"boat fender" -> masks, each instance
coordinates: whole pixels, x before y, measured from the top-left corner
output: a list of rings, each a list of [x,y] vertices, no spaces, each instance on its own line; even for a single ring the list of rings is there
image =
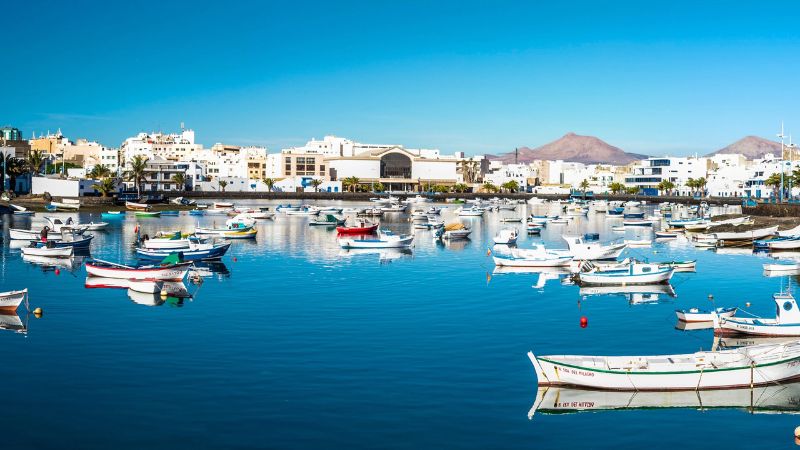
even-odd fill
[[[144,234],[142,237],[142,241],[145,241],[150,239],[148,234]]]

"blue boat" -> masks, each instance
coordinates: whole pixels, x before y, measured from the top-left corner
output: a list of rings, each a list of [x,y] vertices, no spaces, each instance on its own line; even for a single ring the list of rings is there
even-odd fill
[[[778,237],[766,239],[756,240],[753,241],[753,245],[754,249],[758,250],[762,250],[769,249],[769,244],[775,242],[791,240],[800,240],[800,237],[789,237],[783,236],[785,237]]]
[[[125,213],[123,212],[103,212],[102,214],[101,212],[101,217],[106,220],[121,219],[125,218]]]
[[[640,219],[644,218],[644,212],[640,212],[636,213],[625,213],[623,214],[623,218],[628,219]]]
[[[48,211],[54,212],[57,211],[57,206],[51,204],[47,204],[46,206],[45,204],[45,209]]]
[[[226,254],[232,243],[226,243],[224,244],[219,244],[208,247],[201,244],[195,248],[177,249],[163,249],[165,250],[136,248],[137,257],[142,260],[162,260],[166,257],[175,254],[183,261],[194,261],[219,259]]]
[[[169,210],[165,211],[161,211],[161,216],[179,216],[180,212],[176,210]]]
[[[622,215],[624,211],[624,208],[620,207],[616,207],[608,210],[607,214],[612,215]]]
[[[197,216],[201,216],[205,215],[205,211],[204,210],[194,209],[196,210],[191,210],[189,211],[189,215]]]

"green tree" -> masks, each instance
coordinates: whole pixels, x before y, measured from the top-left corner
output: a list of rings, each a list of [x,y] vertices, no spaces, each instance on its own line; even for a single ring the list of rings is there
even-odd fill
[[[627,187],[626,189],[626,193],[630,195],[637,195],[639,192],[639,187],[634,186],[632,187]]]
[[[314,189],[315,192],[318,192],[318,188],[323,182],[322,180],[318,179],[312,179],[312,180],[310,183]]]
[[[108,177],[112,174],[109,168],[101,164],[98,164],[93,167],[91,171],[87,174],[89,178],[94,179],[100,179]]]
[[[0,155],[0,165],[2,165],[8,177],[9,183],[9,190],[14,191],[17,177],[26,173],[27,167],[27,162],[10,154],[6,154],[5,156]],[[5,177],[2,180],[3,186],[5,182]]]
[[[374,192],[383,192],[385,188],[385,186],[380,182],[375,182],[372,187]]]
[[[464,193],[470,187],[466,184],[462,183],[458,183],[453,186],[454,191],[458,193]]]
[[[269,192],[273,192],[273,188],[276,182],[276,180],[272,178],[267,178],[269,177],[262,179],[263,183],[267,186]]]
[[[108,197],[110,193],[114,192],[116,188],[117,182],[116,178],[106,177],[101,179],[98,183],[92,185],[92,189],[98,191],[104,197]]]
[[[696,188],[697,188],[697,182],[694,178],[690,178],[685,182],[685,186],[691,190],[689,191],[693,194],[694,193]]]
[[[626,187],[622,183],[616,182],[611,182],[608,187],[610,191],[614,194],[618,194],[624,191],[626,191]]]
[[[707,180],[703,177],[701,177],[697,179],[696,178],[695,183],[698,191],[703,195],[705,194],[705,188],[707,184]]]
[[[148,159],[142,155],[137,155],[129,162],[129,168],[126,172],[126,179],[135,183],[137,189],[137,193],[140,197],[141,193],[142,184],[144,180]]]
[[[223,180],[218,180],[218,185],[221,191],[221,192],[225,192],[225,188],[227,187],[228,183],[227,181]]]
[[[488,193],[493,193],[498,191],[498,187],[490,182],[485,182],[482,187],[483,191],[487,192]]]
[[[179,191],[183,191],[185,188],[186,182],[186,178],[184,173],[176,173],[176,174],[172,176],[171,180],[175,183]]]
[[[512,193],[516,192],[519,188],[519,183],[515,180],[511,180],[506,182],[501,185],[501,188],[506,190],[507,191]]]

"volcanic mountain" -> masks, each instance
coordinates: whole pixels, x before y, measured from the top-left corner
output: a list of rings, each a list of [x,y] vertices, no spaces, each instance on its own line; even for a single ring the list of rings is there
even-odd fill
[[[707,155],[708,156],[719,154],[741,154],[750,159],[756,159],[763,158],[765,154],[770,153],[776,156],[780,157],[781,153],[781,143],[755,136],[747,136],[725,147]]]
[[[637,154],[628,153],[593,136],[583,136],[572,133],[568,133],[557,140],[533,149],[526,147],[519,147],[518,162],[523,164],[538,160],[560,160],[590,164],[599,163],[622,165],[635,161],[647,158],[649,156]],[[515,163],[515,152],[511,152],[491,157],[491,159],[501,160],[505,163]]]

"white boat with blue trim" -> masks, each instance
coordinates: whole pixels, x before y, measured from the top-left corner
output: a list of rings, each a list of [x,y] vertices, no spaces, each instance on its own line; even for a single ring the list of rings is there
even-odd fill
[[[777,312],[775,318],[746,317],[725,317],[716,315],[712,318],[714,325],[715,332],[719,334],[742,334],[766,336],[800,336],[800,312],[793,296],[789,293],[778,293],[773,295]]]
[[[567,243],[570,252],[574,259],[579,260],[592,260],[617,259],[622,252],[628,245],[624,243],[617,243],[603,244],[599,242],[588,242],[581,236],[574,236],[564,235],[563,238]]]
[[[650,391],[723,389],[769,385],[778,382],[784,382],[800,378],[800,341],[791,341],[785,343],[765,344],[720,351],[701,351],[696,353],[649,356],[591,356],[569,355],[536,356],[530,351],[528,356],[535,370],[539,386],[570,386],[599,389],[633,391]]]
[[[543,244],[533,244],[532,248],[528,249],[524,249],[497,247],[492,252],[493,259],[496,266],[515,267],[561,267],[568,266],[572,260],[572,256],[567,251],[552,250],[546,249]]]
[[[624,268],[618,269],[605,270],[593,269],[587,272],[580,272],[578,276],[580,283],[584,285],[635,285],[665,283],[669,281],[674,273],[675,269],[668,267],[663,267],[656,264],[633,262]]]

